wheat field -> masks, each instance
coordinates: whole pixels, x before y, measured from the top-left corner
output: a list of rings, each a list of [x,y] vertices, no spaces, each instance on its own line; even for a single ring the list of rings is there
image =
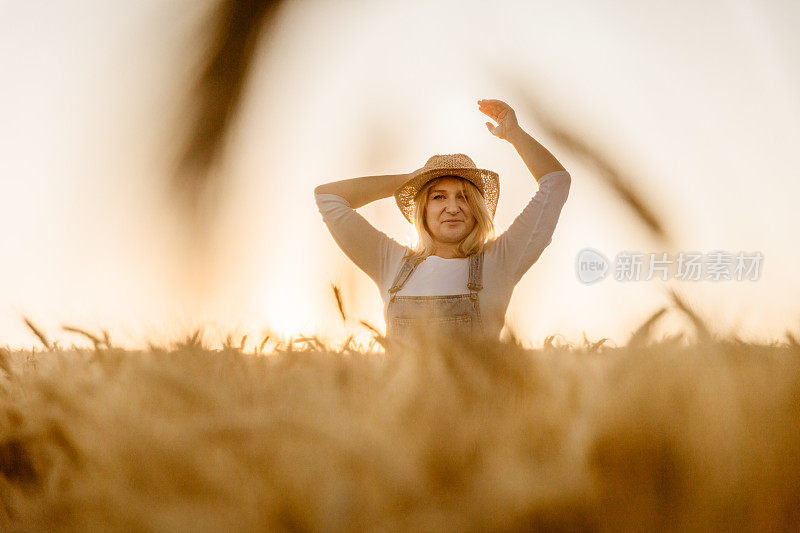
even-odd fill
[[[540,349],[525,348],[515,339],[466,345],[454,339],[389,351],[377,329],[370,345],[333,347],[312,336],[266,346],[268,338],[210,346],[198,330],[168,345],[132,351],[116,347],[109,336],[66,325],[63,330],[87,338],[92,347],[62,346],[27,318],[23,319],[42,349],[0,348],[0,531],[426,531],[435,532],[580,531],[800,531],[800,335],[788,333],[783,343],[757,344],[715,333],[709,323],[673,293],[674,309],[689,319],[690,330],[656,339],[652,328],[668,309],[659,309],[619,347],[602,339],[571,343],[548,337]],[[27,32],[14,53],[36,66],[7,78],[11,88],[30,93],[28,72],[48,68],[37,56],[41,43],[59,49],[55,88],[74,87],[66,80],[97,71],[101,78],[81,80],[80,90],[96,85],[101,105],[122,85],[139,83],[137,73],[158,82],[141,93],[169,95],[168,112],[143,125],[137,137],[161,139],[154,132],[173,119],[164,152],[153,151],[166,177],[165,197],[180,217],[180,272],[194,272],[195,265],[216,264],[217,250],[202,256],[193,243],[212,243],[220,191],[235,183],[236,169],[250,169],[248,142],[236,122],[268,105],[249,96],[283,84],[304,95],[297,72],[265,69],[266,49],[288,64],[292,49],[276,38],[300,18],[281,19],[288,0],[214,1],[203,3],[209,19],[192,30],[173,68],[138,70],[150,56],[111,55],[120,36],[102,42],[104,65],[127,65],[121,82],[91,62],[70,70],[70,45],[47,24],[51,18],[72,27],[55,12],[39,9],[29,28],[44,27],[40,44]],[[708,222],[702,216],[676,226],[656,180],[642,169],[658,167],[658,152],[645,151],[640,168],[629,172],[631,145],[612,145],[604,131],[627,131],[637,110],[635,98],[621,119],[601,118],[603,127],[591,128],[591,113],[560,113],[555,106],[558,76],[538,76],[535,57],[518,54],[527,38],[509,33],[508,59],[477,58],[470,46],[464,64],[518,103],[519,113],[571,168],[584,166],[624,217],[667,251],[702,241],[682,240],[679,228]],[[346,160],[355,170],[409,155],[397,101],[414,101],[416,92],[387,92],[372,99],[364,115],[347,115],[347,126],[366,140]],[[478,27],[455,10],[443,48],[429,38],[430,56],[456,61],[460,26],[474,39]],[[269,127],[260,143],[265,171],[294,154]],[[118,96],[125,129],[138,124],[138,107],[161,109],[149,100]],[[159,42],[159,55],[170,57],[168,33],[141,33],[134,42]],[[301,63],[314,80],[327,75],[332,56]],[[699,80],[713,87],[719,79],[694,71],[686,103],[704,97],[695,90]],[[311,99],[314,132],[337,122],[335,115],[319,113]],[[321,38],[317,27],[297,28],[303,50]],[[404,56],[388,46],[389,68],[402,73]],[[92,146],[91,157],[114,162],[110,145]],[[691,72],[692,58],[678,56],[676,80]],[[67,89],[69,112],[62,120],[72,120],[82,108]],[[105,163],[100,168],[98,191],[111,191]],[[56,105],[47,100],[45,129],[53,129]],[[125,31],[95,18],[105,37]],[[370,28],[375,9],[363,9],[359,27]],[[754,29],[736,22],[755,36],[770,19],[763,13]],[[182,28],[185,20],[158,21],[157,28]],[[77,122],[108,128],[90,112]],[[576,100],[562,109],[591,109],[590,100]],[[780,53],[762,74],[781,73]],[[446,113],[457,93],[437,95]],[[639,134],[641,146],[654,146],[663,139]],[[604,86],[591,69],[583,85]],[[333,287],[340,315],[347,322],[339,288]],[[560,27],[543,12],[538,27]],[[71,137],[93,139],[86,130],[66,130]],[[639,40],[637,56],[648,57],[648,41]],[[109,139],[128,139],[120,131],[103,129]],[[216,280],[198,277],[197,293]],[[149,154],[133,143],[121,152]],[[581,79],[577,61],[566,80]],[[172,86],[187,71],[185,91]],[[345,44],[358,34],[342,26]],[[431,77],[432,83],[450,87],[450,79]],[[669,85],[670,97],[678,97],[681,85]],[[628,8],[617,29],[633,20]],[[327,97],[336,98],[336,88],[322,88]],[[37,110],[22,115],[34,125]],[[49,154],[41,143],[30,153]],[[638,70],[634,86],[647,81]],[[336,105],[349,110],[350,96]],[[605,45],[589,37],[592,50]],[[737,146],[734,135],[720,145]],[[246,140],[237,151],[225,147]],[[436,90],[424,94],[436,103]]]
[[[790,333],[785,344],[759,345],[708,335],[648,339],[650,320],[626,346],[614,347],[604,342],[556,343],[549,337],[541,349],[523,348],[517,341],[489,341],[469,346],[451,342],[398,350],[331,349],[315,339],[278,346],[270,352],[227,344],[220,350],[206,347],[197,333],[169,346],[128,352],[98,338],[94,348],[0,351],[0,521],[11,530],[274,531],[732,531],[789,531],[800,527],[800,347]]]

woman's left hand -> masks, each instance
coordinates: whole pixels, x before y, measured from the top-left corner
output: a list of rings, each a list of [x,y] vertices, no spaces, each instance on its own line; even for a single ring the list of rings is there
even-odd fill
[[[478,101],[479,110],[498,123],[494,127],[491,122],[486,122],[486,126],[492,134],[499,138],[508,140],[508,135],[520,127],[519,126],[514,110],[507,104],[501,100],[491,99]]]

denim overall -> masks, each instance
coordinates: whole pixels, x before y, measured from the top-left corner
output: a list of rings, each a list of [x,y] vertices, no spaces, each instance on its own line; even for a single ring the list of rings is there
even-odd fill
[[[480,312],[478,293],[482,288],[482,278],[483,252],[469,256],[469,277],[467,285],[470,294],[427,296],[400,296],[396,293],[401,290],[418,263],[412,263],[411,259],[406,259],[402,264],[389,291],[390,297],[388,309],[387,339],[393,343],[403,343],[417,341],[428,341],[440,334],[446,339],[472,339],[483,334],[483,325]]]

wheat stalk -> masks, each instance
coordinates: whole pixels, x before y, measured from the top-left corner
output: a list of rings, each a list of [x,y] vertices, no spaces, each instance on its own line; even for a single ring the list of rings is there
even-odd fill
[[[99,349],[99,345],[103,344],[103,340],[85,330],[76,327],[70,326],[62,325],[62,329],[66,331],[80,334],[86,337],[93,342],[95,349]]]
[[[689,317],[695,328],[701,342],[706,342],[712,339],[712,335],[707,324],[689,305],[682,296],[679,295],[677,291],[668,287],[667,292],[677,308]]]
[[[346,316],[343,308],[343,304],[341,292],[340,288],[334,284],[331,284],[332,289],[337,303],[337,306],[343,321],[343,323],[346,323]]]
[[[258,353],[261,354],[263,350],[263,349],[270,337],[269,335],[266,335],[260,344],[258,349]]]
[[[52,350],[53,346],[52,345],[44,333],[35,326],[28,318],[23,316],[23,319],[25,323],[31,330],[41,342],[47,350]]]
[[[517,77],[500,74],[508,80],[508,86],[514,90],[520,107],[535,117],[540,129],[560,146],[586,161],[595,168],[601,181],[635,214],[637,218],[652,235],[669,246],[673,240],[663,221],[664,217],[658,215],[656,207],[641,194],[633,184],[641,180],[635,180],[620,169],[611,155],[603,153],[592,145],[584,136],[557,119],[553,114],[546,112],[547,108],[528,86]]]
[[[637,346],[645,344],[655,323],[662,317],[667,310],[667,308],[663,307],[650,316],[632,335],[628,342],[628,346]]]

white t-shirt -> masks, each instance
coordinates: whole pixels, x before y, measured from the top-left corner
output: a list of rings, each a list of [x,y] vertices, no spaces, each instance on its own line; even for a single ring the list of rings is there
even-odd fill
[[[414,270],[398,293],[399,296],[431,296],[465,294],[470,292],[467,287],[469,272],[469,258],[443,258],[432,255],[423,260]]]
[[[550,243],[562,208],[567,198],[572,178],[567,171],[557,171],[545,175],[539,179],[539,189],[505,232],[485,246],[482,279],[483,289],[478,292],[481,313],[486,333],[498,337],[504,323],[505,314],[514,287]],[[389,291],[402,263],[402,257],[411,250],[375,228],[342,197],[332,194],[316,194],[315,199],[320,213],[333,238],[345,254],[377,284],[384,304],[384,321],[388,318]],[[462,294],[470,292],[466,286],[468,278],[468,258],[446,259],[431,255],[414,270],[399,294],[412,296]]]

